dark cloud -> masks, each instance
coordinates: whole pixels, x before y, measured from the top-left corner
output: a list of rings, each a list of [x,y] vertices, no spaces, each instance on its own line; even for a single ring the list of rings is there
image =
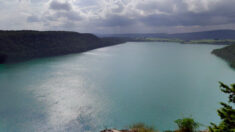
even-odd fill
[[[135,21],[132,19],[126,16],[118,15],[116,15],[112,14],[114,15],[107,15],[106,18],[102,19],[100,19],[96,20],[100,26],[115,27],[125,27],[130,25],[135,24]]]
[[[54,10],[52,13],[49,9],[47,12],[46,11],[42,17],[43,24],[46,28],[47,26],[49,30],[65,30],[74,31],[79,26],[76,23],[83,20],[83,18],[78,11],[72,10],[64,10],[66,11],[58,10]]]
[[[49,26],[52,31],[55,26],[57,30],[59,27],[57,26],[61,26],[61,29],[66,30],[66,28],[70,30],[73,29],[71,28],[76,26],[76,24],[75,23],[82,20],[83,19],[78,12],[72,11],[70,11],[64,12],[59,11],[52,14],[48,14],[50,15],[46,14],[47,15],[43,16],[43,23],[47,25],[45,26]],[[58,23],[60,24],[53,24],[54,22]]]
[[[170,13],[168,14],[154,14],[143,16],[138,18],[138,20],[146,25],[151,26],[163,26],[167,27],[172,26],[204,26],[215,25],[228,24],[235,23],[235,9],[233,5],[235,5],[235,1],[233,2],[229,0],[226,2],[222,2],[218,3],[212,7],[204,11],[192,12],[194,11],[187,10],[178,12],[174,12],[170,10],[161,10]],[[141,8],[146,10],[151,7],[151,10],[154,6],[157,9],[156,5],[146,5]],[[183,6],[183,4],[180,5]]]
[[[192,0],[191,3],[187,3],[186,0],[167,0],[163,1],[155,0],[148,0],[145,2],[138,2],[133,8],[133,6],[129,9],[125,9],[127,8],[123,1],[119,1],[117,0],[113,6],[108,10],[104,10],[101,8],[100,16],[103,12],[104,17],[88,18],[87,25],[92,25],[86,28],[94,27],[106,29],[111,28],[109,29],[116,28],[114,29],[120,28],[119,32],[120,31],[126,31],[127,28],[136,26],[138,29],[147,27],[152,28],[162,28],[160,27],[170,28],[179,26],[185,28],[196,26],[201,26],[199,27],[207,26],[232,24],[235,23],[235,8],[232,6],[235,5],[235,1],[231,0],[227,0],[215,2],[214,3],[206,1],[210,3],[207,5],[201,1],[196,1]],[[57,21],[61,18],[67,19],[61,27],[71,29],[71,27],[77,27],[75,22],[84,20],[79,13],[71,9],[71,5],[68,3],[61,3],[57,1],[51,1],[50,8],[57,12],[47,17],[48,21]],[[81,3],[75,3],[78,5],[92,5],[97,4],[94,0],[90,0],[87,2]],[[34,22],[38,21],[37,17],[29,17],[28,21]],[[139,25],[146,25],[140,28]],[[94,13],[99,15],[99,11]],[[142,12],[143,14],[138,13]]]
[[[73,7],[68,2],[64,2],[64,3],[53,0],[50,4],[50,8],[48,8],[54,10],[53,13],[44,13],[47,14],[43,17],[48,20],[45,21],[59,21],[60,18],[64,18],[65,20],[63,21],[69,21],[69,23],[72,23],[77,21],[82,20],[82,18],[79,12],[71,8]]]
[[[185,0],[167,0],[161,1],[158,0],[154,1],[146,2],[142,3],[138,3],[136,6],[136,10],[137,9],[141,10],[149,14],[153,13],[157,11],[160,13],[167,14],[178,13],[187,11],[188,5],[183,1]]]
[[[51,2],[50,5],[50,9],[57,10],[63,10],[67,11],[71,10],[71,5],[67,2],[61,3],[63,2],[55,1],[55,0]]]
[[[0,0],[0,11],[1,16],[0,27],[10,27],[9,21],[16,20],[26,27],[29,27],[32,22],[35,27],[39,26],[40,31],[43,24],[44,30],[51,29],[49,30],[57,29],[61,26],[62,29],[76,30],[80,29],[85,32],[94,32],[98,31],[107,32],[105,31],[119,33],[131,31],[131,32],[138,31],[149,32],[147,31],[154,32],[158,30],[169,32],[171,29],[182,31],[200,29],[204,29],[211,30],[209,29],[224,28],[230,28],[235,29],[235,0],[139,0],[94,0],[21,0],[21,2],[2,1]],[[47,6],[49,1],[49,7]],[[30,16],[27,14],[33,14]]]

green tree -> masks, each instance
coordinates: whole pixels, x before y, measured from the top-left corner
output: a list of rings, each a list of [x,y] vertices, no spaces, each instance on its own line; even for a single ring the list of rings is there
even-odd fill
[[[178,126],[179,128],[179,132],[195,132],[198,127],[199,127],[199,123],[195,122],[193,118],[182,118],[184,119],[179,119],[175,120],[175,122]]]
[[[229,86],[221,82],[218,83],[220,83],[221,91],[229,95],[229,104],[223,102],[221,102],[222,108],[221,107],[218,111],[217,109],[218,114],[222,120],[219,125],[217,125],[213,123],[211,123],[211,126],[209,128],[210,132],[235,132],[235,110],[230,104],[235,104],[235,84],[232,84],[230,88]]]

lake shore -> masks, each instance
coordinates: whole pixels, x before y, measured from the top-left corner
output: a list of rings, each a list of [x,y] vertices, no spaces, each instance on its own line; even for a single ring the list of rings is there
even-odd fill
[[[235,40],[229,39],[210,39],[190,40],[186,40],[174,38],[165,38],[143,37],[132,38],[130,37],[97,37],[92,34],[84,34],[75,32],[57,31],[26,31],[0,31],[0,64],[7,63],[13,63],[20,62],[37,58],[56,56],[65,55],[75,53],[80,53],[99,48],[120,44],[128,42],[174,42],[184,44],[201,44],[222,45],[231,45],[235,43]],[[231,63],[230,59],[224,58]],[[222,56],[217,54],[217,56]]]
[[[219,119],[215,118],[217,115],[215,109],[220,107],[218,102],[222,101],[226,98],[221,95],[217,82],[219,80],[229,83],[233,82],[235,75],[233,70],[227,66],[225,62],[210,53],[213,49],[224,47],[220,45],[187,45],[176,43],[148,42],[129,42],[124,44],[102,48],[79,54],[35,59],[31,61],[13,64],[4,64],[0,66],[0,75],[1,89],[0,98],[1,110],[5,120],[5,126],[0,126],[0,130],[9,130],[21,132],[28,131],[55,131],[72,129],[81,132],[88,130],[98,132],[106,128],[117,128],[118,130],[125,129],[127,125],[133,124],[137,122],[143,122],[150,125],[154,125],[160,131],[177,129],[173,121],[183,116],[181,115],[196,117],[200,123],[207,125],[212,121],[216,123]]]
[[[93,34],[62,31],[26,31],[0,31],[0,64],[7,63],[11,63],[20,62],[37,58],[56,56],[69,54],[74,53],[79,53],[84,52],[95,49],[115,45],[127,42],[120,39],[105,39],[99,38]]]

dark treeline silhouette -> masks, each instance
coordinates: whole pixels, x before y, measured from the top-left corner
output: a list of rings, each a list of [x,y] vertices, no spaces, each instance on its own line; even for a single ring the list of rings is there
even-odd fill
[[[9,62],[13,62],[25,60],[34,58],[61,55],[72,53],[77,53],[102,47],[116,44],[124,42],[121,40],[116,40],[112,41],[111,39],[101,39],[91,34],[83,34],[75,32],[57,31],[26,31],[22,30],[24,31],[0,31],[0,63]]]
[[[231,45],[220,49],[217,49],[213,50],[213,52],[212,53],[228,61],[233,68],[235,68],[235,45]]]

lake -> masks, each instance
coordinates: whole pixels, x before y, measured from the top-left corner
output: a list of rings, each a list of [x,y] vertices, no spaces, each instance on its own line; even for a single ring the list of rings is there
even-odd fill
[[[65,131],[74,132],[95,132],[105,128],[125,128],[134,123],[142,122],[154,126],[159,130],[166,130],[178,128],[173,120],[184,117],[192,117],[197,121],[206,126],[211,122],[219,123],[219,118],[215,110],[220,107],[219,102],[227,100],[227,96],[220,92],[218,81],[221,81],[227,84],[235,83],[235,71],[223,60],[211,54],[212,49],[224,47],[221,45],[210,45],[184,44],[157,42],[127,42],[129,43],[94,50],[79,54],[74,54],[63,56],[37,59],[21,63],[0,65],[0,131],[11,131],[23,132],[42,131],[61,132]]]

